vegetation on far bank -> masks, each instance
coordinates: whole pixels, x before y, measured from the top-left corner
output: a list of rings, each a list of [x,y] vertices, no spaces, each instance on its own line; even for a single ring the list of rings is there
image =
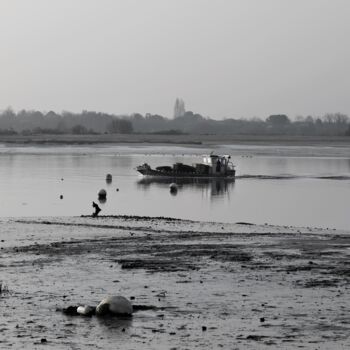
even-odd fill
[[[110,114],[90,111],[83,111],[79,113],[63,112],[59,114],[52,111],[45,113],[38,111],[29,111],[23,110],[16,113],[9,107],[7,110],[0,112],[0,135],[19,135],[23,136],[40,135],[62,135],[66,134],[81,135],[124,134],[140,133],[145,134],[174,135],[193,134],[202,135],[209,134],[232,135],[289,135],[312,136],[350,136],[350,120],[347,115],[339,113],[328,113],[321,117],[315,117],[309,116],[305,117],[299,116],[293,121],[286,114],[271,115],[264,120],[259,118],[245,119],[238,119],[228,118],[221,120],[216,120],[204,117],[191,111],[177,110],[174,119],[169,119],[162,116],[149,114],[143,115],[136,113],[128,116],[124,115],[119,116]]]

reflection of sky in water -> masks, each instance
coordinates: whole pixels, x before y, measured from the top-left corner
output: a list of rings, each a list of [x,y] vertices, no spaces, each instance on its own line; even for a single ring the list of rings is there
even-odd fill
[[[350,228],[350,217],[347,212],[350,205],[350,180],[334,180],[316,179],[320,176],[350,176],[350,160],[345,158],[301,157],[246,156],[246,149],[242,149],[241,156],[235,156],[233,161],[237,166],[237,175],[295,175],[299,178],[284,180],[264,180],[253,178],[237,179],[235,183],[217,180],[180,182],[177,194],[172,196],[169,191],[169,181],[148,181],[137,175],[135,169],[137,165],[147,162],[153,167],[181,162],[190,164],[201,160],[193,155],[199,149],[186,148],[187,152],[183,157],[182,152],[185,147],[181,148],[167,146],[168,156],[150,155],[152,148],[147,147],[147,155],[136,152],[134,147],[124,146],[123,152],[118,152],[121,147],[97,147],[100,151],[96,152],[96,147],[79,147],[79,152],[68,147],[33,147],[23,153],[24,147],[12,147],[10,152],[4,152],[0,146],[0,216],[44,216],[92,214],[92,201],[97,199],[97,192],[104,187],[108,193],[106,203],[102,204],[102,214],[128,214],[177,217],[202,220],[235,222],[242,221],[290,225]],[[114,176],[111,184],[106,184],[105,177],[108,172]],[[200,149],[198,154],[205,153]],[[156,153],[161,148],[156,147]],[[59,198],[62,193],[63,199]]]

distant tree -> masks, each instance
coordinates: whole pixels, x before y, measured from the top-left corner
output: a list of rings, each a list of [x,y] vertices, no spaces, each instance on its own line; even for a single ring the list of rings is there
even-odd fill
[[[309,117],[308,115],[305,119],[305,122],[309,124],[314,124],[314,122],[315,122],[313,117],[309,115]]]
[[[347,129],[345,133],[346,136],[350,136],[350,124],[349,124]]]
[[[331,135],[343,135],[346,133],[348,126],[349,118],[347,115],[340,113],[328,113],[323,116],[323,128],[322,130],[324,134]]]
[[[343,124],[343,125],[348,123],[349,119],[350,118],[346,115],[341,113],[328,113],[324,115],[323,119],[325,123],[332,124],[339,124],[337,125]]]
[[[266,120],[266,122],[274,126],[285,126],[291,123],[287,115],[281,114],[279,115],[270,115]]]
[[[18,133],[12,129],[0,129],[0,135],[15,135]]]
[[[107,128],[110,133],[115,134],[125,134],[132,133],[133,131],[133,129],[132,122],[128,120],[119,118],[116,118],[112,120],[112,121],[108,126]]]
[[[79,135],[83,134],[87,134],[88,132],[87,128],[85,126],[78,124],[74,126],[73,126],[71,130],[73,134]]]
[[[8,107],[2,114],[1,123],[0,127],[4,129],[10,129],[14,128],[15,121],[16,115],[11,107]]]
[[[67,128],[65,121],[61,116],[60,119],[58,121],[57,125],[57,129],[62,132],[64,132],[68,129]]]
[[[176,118],[180,117],[184,115],[186,111],[185,108],[185,104],[183,100],[178,98],[177,98],[175,102],[174,111],[174,118]]]
[[[317,126],[321,126],[322,125],[322,121],[321,118],[316,118],[315,123]]]

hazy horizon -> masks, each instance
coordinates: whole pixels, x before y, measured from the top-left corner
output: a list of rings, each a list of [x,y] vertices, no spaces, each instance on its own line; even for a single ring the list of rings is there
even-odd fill
[[[199,0],[100,1],[94,0],[56,1],[35,0],[28,2],[16,0],[1,0],[0,5],[0,40],[2,51],[0,58],[0,110],[11,106],[14,110],[29,109],[79,112],[85,109],[117,114],[150,113],[172,117],[175,98],[180,97],[186,102],[186,109],[214,118],[250,118],[255,116],[263,119],[272,114],[286,114],[292,119],[297,115],[321,116],[328,112],[339,112],[350,114],[350,70],[349,66],[350,48],[347,43],[350,26],[350,2],[343,0],[310,0],[304,1],[271,0],[219,1]]]

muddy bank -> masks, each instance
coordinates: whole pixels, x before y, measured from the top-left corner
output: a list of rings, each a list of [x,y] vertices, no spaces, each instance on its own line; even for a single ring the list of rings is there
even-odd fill
[[[9,144],[29,144],[44,145],[48,144],[65,145],[73,145],[110,144],[118,144],[122,143],[129,144],[140,144],[144,143],[148,144],[199,145],[225,144],[256,145],[292,145],[299,146],[303,145],[344,146],[349,146],[350,142],[349,137],[343,136],[306,136],[284,135],[211,135],[192,134],[172,135],[140,134],[112,134],[90,135],[56,135],[44,134],[42,135],[31,135],[27,136],[19,135],[1,135],[1,142]]]
[[[103,217],[96,220],[88,217],[3,220],[1,224],[1,279],[9,290],[0,296],[2,316],[0,323],[0,348],[42,348],[41,339],[46,339],[45,346],[51,348],[71,348],[176,349],[281,349],[295,348],[318,349],[346,349],[350,344],[350,307],[348,298],[350,287],[350,236],[348,232],[310,228],[259,226],[247,223],[235,224],[223,224],[176,220],[168,218],[126,217]],[[129,298],[136,305],[143,305],[131,319],[70,317],[55,310],[80,303],[94,305],[107,294],[121,294]]]

